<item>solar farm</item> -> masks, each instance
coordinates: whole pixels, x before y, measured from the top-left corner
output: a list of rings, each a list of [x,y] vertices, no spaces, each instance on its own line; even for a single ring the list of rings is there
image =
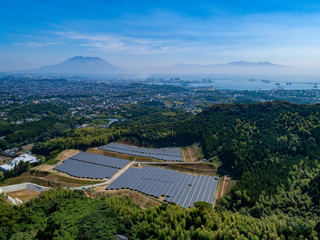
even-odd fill
[[[164,197],[164,201],[173,202],[185,208],[191,206],[198,201],[204,201],[209,203],[213,203],[214,198],[218,183],[218,177],[194,175],[182,173],[170,170],[153,167],[142,167],[141,169],[137,168],[131,168],[129,169],[107,187],[106,190],[131,189],[157,198]]]
[[[68,174],[75,177],[81,178],[102,179],[106,178],[110,178],[122,168],[131,161],[121,159],[94,154],[83,152],[81,152],[67,159],[60,165],[54,168],[54,169]]]
[[[180,162],[184,161],[183,155],[181,150],[178,148],[149,148],[135,147],[127,145],[116,143],[110,143],[106,145],[99,147],[99,149],[114,152],[130,155],[142,157],[146,157],[167,161],[176,161]]]
[[[110,184],[104,189],[109,190],[114,190],[127,189],[139,192],[159,199],[168,202],[173,202],[185,208],[192,206],[198,201],[204,201],[209,203],[213,203],[218,183],[218,177],[199,175],[194,175],[167,169],[155,167],[144,166],[140,168],[129,167],[134,163],[132,161],[106,156],[85,152],[80,152],[63,161],[63,163],[55,167],[54,169],[74,177],[80,178],[99,179],[109,178],[104,184]],[[121,144],[112,143],[100,148],[138,156],[146,156],[163,160],[172,161],[183,161],[182,155],[180,149],[176,148],[172,148],[150,149],[133,147]]]

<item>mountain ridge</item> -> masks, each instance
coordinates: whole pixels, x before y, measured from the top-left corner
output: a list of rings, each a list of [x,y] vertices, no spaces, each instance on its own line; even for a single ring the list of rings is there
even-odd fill
[[[72,74],[90,74],[105,73],[109,73],[124,72],[125,69],[114,65],[106,61],[99,57],[91,57],[75,56],[62,62],[57,64],[44,66],[36,69],[31,70],[32,72],[41,73],[51,73]]]
[[[213,64],[193,64],[179,63],[174,65],[170,65],[163,67],[155,68],[154,70],[165,73],[205,73],[230,74],[258,74],[262,73],[265,74],[277,72],[282,72],[286,71],[290,69],[290,67],[285,66],[272,63],[267,61],[263,62],[233,61],[233,62]]]
[[[226,63],[208,64],[199,64],[189,63],[191,64],[184,63],[180,63],[168,66],[192,66],[207,67],[226,66],[253,66],[251,67],[257,66],[261,67],[262,66],[269,67],[267,66],[274,67],[285,67],[287,66],[272,63],[267,61],[263,62],[257,62],[239,61],[233,61],[231,62]]]
[[[167,74],[176,73],[181,74],[196,73],[229,73],[242,74],[251,73],[253,74],[261,72],[265,73],[288,69],[287,66],[280,65],[265,61],[266,62],[261,62],[235,61],[226,63],[210,64],[194,64],[180,63],[172,65],[162,66],[146,67],[126,69],[112,64],[99,57],[93,57],[75,56],[57,64],[44,66],[39,68],[25,71],[26,72],[40,74],[85,74],[89,75],[100,74],[120,74],[127,73],[138,74],[142,72],[145,73],[169,73]]]

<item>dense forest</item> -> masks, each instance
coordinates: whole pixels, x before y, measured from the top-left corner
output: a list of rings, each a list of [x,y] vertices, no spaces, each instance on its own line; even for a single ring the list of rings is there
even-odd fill
[[[0,151],[9,148],[31,143],[38,141],[46,141],[52,138],[63,135],[65,131],[72,128],[78,122],[75,120],[70,118],[66,106],[60,106],[52,104],[45,103],[41,104],[33,104],[14,108],[10,111],[8,113],[6,117],[8,121],[0,121],[0,136],[5,136],[5,138],[0,141]],[[14,123],[15,121],[20,122],[22,123]]]
[[[141,126],[147,126],[145,125],[151,126],[157,124],[162,123],[168,124],[174,122],[178,122],[189,118],[193,115],[190,113],[188,113],[181,109],[167,108],[163,102],[155,101],[148,101],[138,104],[123,105],[120,110],[121,112],[121,117],[126,121],[120,121],[114,124],[116,126],[120,126],[128,128],[132,127]]]
[[[46,205],[57,204],[52,212],[41,213],[41,222],[59,221],[61,213],[68,215],[72,208],[69,204],[82,204],[87,201],[92,201],[92,205],[104,206],[103,209],[113,209],[111,215],[106,214],[102,219],[112,225],[112,235],[116,232],[128,235],[133,239],[239,239],[292,239],[301,238],[316,239],[320,231],[320,179],[319,175],[320,167],[320,105],[301,105],[275,101],[256,104],[221,104],[215,105],[194,116],[185,116],[178,120],[158,121],[156,116],[149,125],[147,119],[153,117],[144,112],[128,118],[128,125],[121,121],[109,129],[82,129],[72,130],[59,137],[35,145],[34,151],[51,159],[60,151],[67,148],[78,148],[82,149],[121,139],[145,146],[186,146],[197,143],[201,146],[205,157],[214,162],[222,162],[218,174],[231,176],[236,182],[228,194],[217,202],[215,211],[202,204],[187,211],[177,206],[166,205],[156,208],[144,210],[134,206],[128,199],[115,198],[89,199],[82,196],[61,199],[59,191],[51,198],[41,198],[28,204],[28,208],[12,208],[18,213],[13,224],[33,229],[33,223],[26,224],[28,218],[34,215],[33,211],[25,220],[18,215],[26,209],[49,209]],[[58,229],[55,233],[50,229],[34,230],[33,234],[38,238],[46,233],[56,234],[56,239],[82,239],[79,234],[91,225],[85,222],[85,216],[94,217],[88,213],[98,211],[102,214],[106,213],[95,208],[87,212],[74,214],[75,220],[70,230],[63,227],[63,223],[54,225]],[[17,231],[7,230],[5,234],[12,236],[26,233],[31,230],[22,229]],[[142,124],[134,119],[143,119],[145,113],[147,124]],[[100,220],[91,220],[96,225],[94,229],[99,228]],[[130,224],[123,221],[130,218]],[[112,216],[112,221],[107,219]]]
[[[258,216],[269,213],[274,208],[278,209],[276,201],[270,208],[264,208],[261,197],[270,205],[275,195],[289,191],[293,194],[300,192],[297,196],[314,198],[311,193],[316,191],[310,190],[308,182],[318,174],[320,147],[320,105],[299,105],[286,102],[269,102],[257,104],[226,104],[214,105],[196,116],[180,121],[154,123],[143,125],[133,119],[128,127],[120,123],[118,127],[107,129],[79,129],[64,137],[57,138],[43,143],[36,144],[34,151],[37,153],[54,157],[60,151],[67,148],[79,148],[84,149],[90,146],[96,146],[120,139],[128,140],[142,145],[157,146],[185,146],[198,142],[202,147],[206,158],[218,160],[222,163],[219,171],[231,175],[234,179],[238,179],[238,183],[233,189],[225,206],[229,209],[237,210],[241,209],[250,211]],[[310,212],[317,213],[319,209],[311,206],[311,202],[303,199],[292,199],[293,203],[286,199],[288,205],[293,204],[298,212],[305,208]],[[145,118],[150,118],[151,114]],[[141,114],[136,117],[141,118]]]
[[[67,106],[63,105],[59,105],[47,103],[43,103],[39,104],[32,104],[14,108],[7,113],[6,118],[10,121],[20,121],[24,120],[28,118],[38,118],[42,116],[53,115],[57,115],[61,116],[64,115],[68,115]]]
[[[320,225],[311,220],[301,220],[297,218],[286,216],[262,217],[258,219],[241,213],[234,213],[224,210],[213,210],[210,205],[199,201],[195,206],[188,210],[172,204],[165,204],[147,209],[143,209],[136,205],[127,197],[105,197],[92,199],[84,196],[83,192],[59,189],[55,189],[41,194],[39,199],[33,200],[19,207],[14,207],[6,203],[0,198],[0,239],[115,239],[114,234],[121,234],[133,239],[163,239],[167,240],[176,239],[204,240],[209,239],[298,239],[316,239],[319,235],[317,231]]]
[[[87,147],[100,146],[112,141],[118,140],[124,136],[130,131],[138,126],[141,128],[149,128],[153,126],[172,124],[191,118],[192,115],[180,109],[167,109],[163,103],[155,101],[149,101],[142,103],[122,106],[120,110],[117,110],[120,121],[116,122],[109,128],[96,128],[92,127],[77,129],[71,129],[67,131],[60,137],[51,139],[47,141],[40,141],[36,143],[33,149],[34,153],[44,156],[49,160],[53,159],[63,150],[73,148],[85,150]],[[106,113],[102,112],[99,117],[103,116],[107,118]],[[90,123],[99,120],[86,120]]]

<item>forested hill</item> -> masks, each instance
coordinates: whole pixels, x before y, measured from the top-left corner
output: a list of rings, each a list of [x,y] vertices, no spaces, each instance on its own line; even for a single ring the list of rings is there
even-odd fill
[[[281,212],[294,216],[315,217],[319,212],[319,178],[315,176],[319,175],[320,137],[320,105],[299,105],[286,102],[275,101],[255,104],[221,104],[215,105],[205,110],[191,119],[173,125],[159,126],[154,126],[150,129],[137,127],[128,134],[129,138],[142,144],[165,145],[187,145],[197,142],[202,146],[205,156],[215,162],[221,162],[221,173],[228,174],[238,181],[229,195],[220,202],[220,207],[245,212],[257,217]]]
[[[68,148],[83,148],[100,145],[120,139],[133,142],[147,146],[186,146],[197,142],[202,147],[204,155],[212,162],[222,165],[219,169],[222,175],[229,175],[238,182],[232,189],[229,195],[219,202],[218,207],[250,214],[255,217],[268,216],[275,214],[289,214],[296,217],[307,217],[318,221],[320,190],[319,166],[320,146],[320,105],[299,105],[286,102],[275,101],[255,104],[222,104],[214,105],[193,117],[178,121],[156,121],[152,124],[143,125],[139,116],[140,121],[131,120],[128,126],[124,124],[110,129],[82,129],[68,135],[35,145],[34,152],[53,157],[62,150]]]
[[[277,101],[257,104],[223,104],[215,105],[188,119],[179,121],[156,121],[152,124],[142,124],[133,118],[128,126],[124,124],[107,129],[77,129],[65,136],[56,138],[36,145],[34,150],[40,154],[45,153],[52,157],[65,148],[83,148],[121,139],[151,146],[186,146],[198,142],[209,161],[219,164],[221,175],[229,174],[236,182],[230,192],[217,202],[214,210],[201,205],[188,210],[175,206],[165,204],[160,207],[144,210],[134,205],[126,198],[116,198],[88,199],[75,192],[53,191],[43,194],[40,199],[18,208],[7,206],[0,201],[0,238],[25,239],[41,239],[54,236],[55,239],[100,239],[118,232],[126,235],[133,239],[318,239],[320,235],[320,211],[319,207],[320,191],[320,105],[300,105]]]

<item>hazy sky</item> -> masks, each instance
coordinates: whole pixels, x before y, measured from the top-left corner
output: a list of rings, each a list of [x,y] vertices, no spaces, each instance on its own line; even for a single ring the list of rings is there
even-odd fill
[[[187,63],[211,64],[242,60],[247,61],[268,61],[279,64],[314,68],[318,68],[320,61],[320,1],[304,1],[296,0],[284,1],[278,0],[256,1],[235,0],[187,1],[171,0],[147,1],[131,0],[127,1],[117,0],[62,0],[0,0],[1,11],[0,16],[0,70],[27,69],[60,62],[73,56],[98,56],[116,65],[125,67],[163,65],[168,65],[182,62]]]

